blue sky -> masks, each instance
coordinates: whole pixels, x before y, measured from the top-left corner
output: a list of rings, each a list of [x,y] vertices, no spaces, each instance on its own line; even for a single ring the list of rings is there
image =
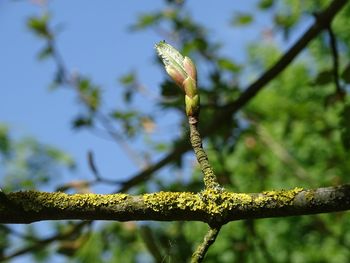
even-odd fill
[[[74,92],[67,90],[49,91],[48,86],[53,77],[55,66],[51,60],[38,61],[36,55],[43,46],[43,42],[26,29],[26,19],[31,16],[41,14],[43,10],[35,1],[0,1],[0,30],[1,34],[0,49],[0,122],[9,126],[15,137],[32,136],[45,143],[55,146],[72,155],[79,165],[74,178],[92,178],[86,162],[86,154],[89,149],[94,151],[99,168],[104,176],[111,177],[125,178],[139,170],[116,144],[97,137],[88,132],[71,130],[70,121],[80,112]],[[58,47],[70,69],[91,77],[94,81],[102,87],[107,98],[104,102],[110,106],[120,103],[120,89],[117,82],[118,77],[132,70],[137,71],[140,79],[152,92],[157,93],[159,84],[164,77],[164,70],[154,63],[154,44],[163,38],[151,30],[132,33],[127,28],[136,21],[137,15],[159,9],[163,7],[163,1],[83,1],[49,1],[48,8],[53,18],[52,25],[60,25],[63,29],[58,38]],[[250,11],[257,1],[247,1],[240,5],[228,1],[224,4],[218,4],[213,1],[189,1],[186,4],[196,20],[202,22],[210,31],[211,36],[225,43],[222,52],[231,57],[243,61],[245,52],[244,46],[247,41],[261,39],[260,30],[269,25],[267,17],[259,17],[254,27],[238,29],[231,27],[229,22],[235,12]],[[143,146],[137,141],[134,148]]]

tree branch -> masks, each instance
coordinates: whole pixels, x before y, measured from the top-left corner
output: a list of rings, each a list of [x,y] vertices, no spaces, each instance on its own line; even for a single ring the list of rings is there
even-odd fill
[[[191,261],[193,263],[198,263],[203,261],[206,254],[209,248],[215,241],[220,231],[221,227],[213,227],[215,228],[210,228],[204,238],[203,242],[199,245],[194,253],[193,253]]]
[[[235,113],[248,103],[261,89],[284,70],[300,53],[319,33],[328,28],[335,16],[348,2],[347,0],[334,0],[326,9],[318,14],[314,23],[309,28],[288,50],[274,65],[261,75],[258,79],[248,86],[238,99],[224,107],[210,123],[203,129],[202,138],[214,133],[220,127],[226,123],[229,118]],[[120,191],[126,191],[137,184],[148,179],[152,174],[169,163],[180,158],[184,153],[191,149],[190,145],[185,140],[177,144],[176,148],[158,162],[139,172],[123,183]],[[187,134],[184,138],[188,138]]]
[[[30,223],[45,220],[103,220],[126,221],[145,220],[168,221],[201,221],[213,226],[218,226],[228,222],[238,220],[302,215],[350,210],[350,184],[341,186],[304,190],[298,187],[292,190],[270,191],[249,194],[210,190],[206,190],[199,193],[181,192],[160,192],[135,196],[124,194],[101,195],[97,194],[78,194],[70,195],[63,193],[50,193],[34,191],[8,193],[7,198],[16,205],[11,209],[0,201],[0,223]]]

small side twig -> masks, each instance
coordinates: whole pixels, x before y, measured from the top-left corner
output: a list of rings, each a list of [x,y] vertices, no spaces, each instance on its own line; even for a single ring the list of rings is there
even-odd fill
[[[193,254],[192,256],[191,263],[197,263],[202,262],[209,248],[215,241],[220,231],[221,227],[213,227],[212,229],[211,227],[205,236],[203,242],[198,246],[196,250]]]

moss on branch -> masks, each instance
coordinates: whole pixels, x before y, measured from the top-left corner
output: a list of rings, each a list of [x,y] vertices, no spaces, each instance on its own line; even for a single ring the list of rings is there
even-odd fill
[[[250,194],[244,193],[236,193],[212,189],[208,189],[199,193],[183,192],[160,192],[135,196],[124,194],[103,195],[99,194],[80,194],[50,193],[34,191],[16,192],[7,194],[6,198],[12,205],[5,204],[6,200],[0,202],[0,223],[29,223],[42,220],[78,219],[85,220],[110,220],[121,221],[144,220],[170,221],[181,220],[201,221],[214,225],[220,225],[230,221],[251,218],[259,218],[308,214],[346,210],[350,209],[350,185],[345,185],[338,187],[321,188],[312,190],[304,190],[300,188],[295,188],[291,190],[271,191]]]

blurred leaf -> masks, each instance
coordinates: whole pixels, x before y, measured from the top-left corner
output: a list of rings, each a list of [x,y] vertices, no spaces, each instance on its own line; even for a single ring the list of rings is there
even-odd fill
[[[47,150],[47,155],[58,162],[65,165],[66,166],[71,169],[74,169],[76,166],[76,164],[73,158],[69,155],[56,148],[47,146],[46,152]]]
[[[115,111],[111,113],[111,116],[116,119],[125,120],[133,118],[137,115],[137,112],[135,111],[128,111],[124,112],[120,111]]]
[[[272,7],[273,3],[274,5],[274,0],[260,0],[258,4],[259,8],[262,9],[267,9],[271,7]]]
[[[183,46],[183,51],[182,49],[183,54],[188,54],[192,52],[193,51],[200,52],[204,52],[206,51],[208,47],[208,43],[206,39],[200,38],[196,38],[191,41],[186,42]]]
[[[344,102],[346,94],[346,92],[342,90],[335,90],[335,91],[325,97],[325,103],[324,103],[326,107],[334,105],[338,102]]]
[[[217,59],[219,60],[217,61],[220,68],[227,70],[231,72],[236,73],[240,71],[241,67],[233,63],[231,60],[223,58],[219,58],[221,59]]]
[[[130,73],[126,74],[119,78],[119,82],[124,85],[129,85],[135,82],[135,73]]]
[[[61,241],[58,246],[57,251],[59,253],[69,257],[74,256],[79,249],[83,246],[84,246],[87,241],[88,241],[90,234],[91,233],[84,233],[74,239],[66,240]]]
[[[133,99],[134,95],[135,92],[137,88],[136,87],[137,83],[136,82],[136,74],[133,72],[132,72],[124,75],[119,78],[119,82],[123,85],[124,85],[125,89],[123,92],[123,97],[125,102],[127,103],[131,103]]]
[[[141,118],[139,112],[135,111],[113,111],[110,115],[115,119],[120,121],[121,126],[122,124],[123,130],[123,134],[127,135],[127,136],[131,137],[135,136],[142,126],[142,122],[140,120]]]
[[[130,90],[128,90],[124,92],[123,97],[126,103],[131,103],[133,98],[134,92]]]
[[[295,15],[294,13],[290,14],[285,14],[279,13],[281,14],[276,14],[274,17],[275,24],[283,30],[283,34],[285,39],[287,39],[289,36],[290,32],[292,28],[296,23],[297,22],[299,17],[299,13],[296,12],[299,10],[295,9],[297,10],[291,10],[291,12],[295,12]]]
[[[100,97],[100,88],[97,87],[92,89],[88,99],[89,105],[92,110],[95,111],[99,108],[101,100]]]
[[[47,45],[39,52],[38,57],[38,59],[43,60],[47,58],[52,55],[53,51],[52,47],[51,45]]]
[[[169,150],[169,145],[165,143],[158,143],[154,145],[154,150],[156,150],[158,152],[164,152],[168,150]]]
[[[344,83],[350,84],[350,62],[345,68],[341,75],[341,78],[346,82]]]
[[[2,125],[0,125],[0,152],[5,155],[9,154],[11,145],[10,139],[8,133],[8,128],[6,126]]]
[[[168,4],[169,3],[180,5],[184,4],[185,1],[183,0],[167,0]]]
[[[50,33],[48,28],[48,24],[50,17],[48,14],[45,14],[40,17],[32,17],[27,20],[27,26],[36,34],[40,37],[45,37],[43,38],[51,39],[52,37],[51,33]]]
[[[232,21],[232,25],[241,26],[245,26],[251,24],[253,22],[254,18],[251,14],[245,13],[238,13],[236,14],[235,14]]]
[[[319,86],[326,85],[332,82],[333,80],[333,71],[331,70],[326,70],[319,72],[315,79],[313,80],[312,84],[316,86]]]
[[[99,108],[101,100],[101,97],[100,93],[101,89],[98,85],[93,85],[89,79],[83,77],[78,80],[78,88],[81,96],[83,100],[86,104],[91,110],[95,111]]]
[[[154,25],[158,22],[159,22],[162,17],[161,14],[156,13],[154,14],[145,14],[139,15],[138,19],[136,23],[129,28],[132,30],[138,30],[153,26]]]
[[[91,87],[91,83],[89,79],[85,78],[80,78],[78,82],[78,86],[80,91],[84,92],[90,89]]]
[[[77,129],[85,127],[91,127],[93,123],[93,120],[89,117],[80,116],[78,117],[73,120],[73,128]]]
[[[276,24],[282,27],[286,28],[290,28],[295,22],[294,17],[290,15],[277,14],[274,18]]]

